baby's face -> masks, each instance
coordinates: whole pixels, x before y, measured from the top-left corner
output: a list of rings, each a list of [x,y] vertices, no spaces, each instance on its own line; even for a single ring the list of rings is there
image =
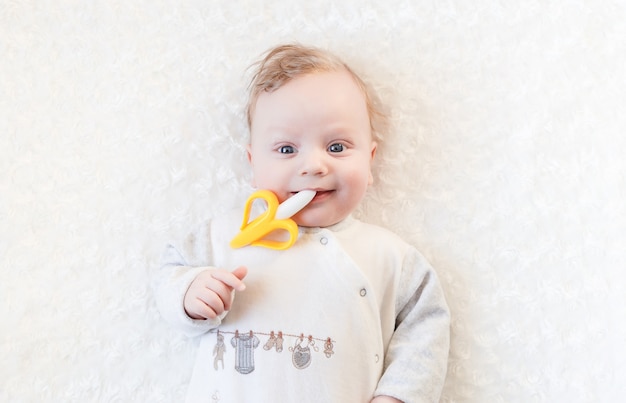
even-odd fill
[[[262,93],[258,98],[252,118],[251,137],[248,153],[253,172],[254,184],[257,188],[272,190],[281,202],[299,191],[306,189],[316,190],[317,194],[310,204],[292,218],[301,226],[324,227],[337,223],[349,215],[358,205],[372,181],[371,164],[377,145],[372,139],[369,118],[364,95],[347,71],[311,74],[296,78],[272,93]]]

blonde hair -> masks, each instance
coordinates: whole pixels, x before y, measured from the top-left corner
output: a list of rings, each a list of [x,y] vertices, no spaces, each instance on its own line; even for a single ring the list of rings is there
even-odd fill
[[[373,92],[357,74],[345,63],[332,53],[313,47],[309,47],[297,44],[288,44],[278,46],[267,51],[262,59],[253,65],[256,69],[249,85],[249,95],[246,112],[248,127],[251,128],[256,102],[262,92],[274,92],[290,81],[296,78],[307,74],[327,72],[346,71],[350,74],[362,92],[365,98],[373,139],[380,139],[382,127],[386,124],[386,116],[376,103]]]

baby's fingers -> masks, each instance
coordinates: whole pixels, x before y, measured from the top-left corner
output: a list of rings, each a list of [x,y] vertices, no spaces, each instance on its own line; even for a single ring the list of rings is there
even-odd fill
[[[188,315],[189,316],[194,319],[215,319],[219,314],[200,297],[194,299],[187,302],[185,306],[185,309]]]
[[[244,277],[247,272],[246,268],[240,267],[233,272],[229,272],[224,270],[219,270],[211,272],[211,276],[215,279],[220,281],[226,285],[237,291],[242,291],[246,289],[245,285],[241,279]]]
[[[206,317],[213,319],[224,312],[230,309],[231,293],[227,290],[214,290],[208,289],[196,298],[203,304],[210,309],[204,312],[210,315]],[[226,288],[223,284],[222,288]]]

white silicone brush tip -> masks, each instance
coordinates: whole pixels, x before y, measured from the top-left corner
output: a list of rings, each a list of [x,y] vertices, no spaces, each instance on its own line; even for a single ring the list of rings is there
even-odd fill
[[[314,197],[317,191],[311,190],[302,190],[280,204],[277,210],[275,218],[278,219],[284,219],[292,217],[294,215],[307,205]]]

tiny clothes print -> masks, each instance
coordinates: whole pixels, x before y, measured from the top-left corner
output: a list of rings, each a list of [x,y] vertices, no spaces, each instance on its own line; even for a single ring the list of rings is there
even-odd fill
[[[312,361],[312,352],[319,352],[319,348],[316,345],[316,341],[324,343],[324,349],[323,353],[326,358],[331,358],[334,353],[334,345],[331,338],[322,339],[313,337],[312,335],[306,336],[302,332],[300,335],[290,334],[286,334],[281,331],[259,332],[250,331],[240,333],[238,329],[233,332],[225,330],[218,329],[216,335],[216,343],[213,348],[214,364],[214,368],[216,371],[224,369],[224,357],[226,352],[226,348],[224,342],[224,334],[234,334],[230,342],[234,349],[234,369],[241,374],[251,374],[255,369],[255,350],[260,344],[259,336],[269,337],[262,348],[266,351],[274,351],[280,354],[283,350],[283,344],[285,338],[293,339],[293,346],[288,348],[291,353],[291,362],[294,367],[301,370],[309,367]],[[221,367],[217,364],[221,362]]]
[[[268,351],[272,349],[273,348],[275,348],[276,352],[282,352],[283,348],[283,341],[284,343],[283,335],[281,331],[278,332],[277,336],[274,331],[271,331],[269,340],[268,340],[264,346],[264,349]]]
[[[292,357],[293,365],[298,369],[302,369],[306,368],[310,365],[312,357],[311,352],[312,349],[317,352],[319,350],[315,345],[315,340],[310,336],[306,339],[301,336],[295,343],[294,347],[290,347],[290,349],[293,353]],[[330,355],[327,355],[327,358],[330,358]]]
[[[221,363],[221,369],[224,369],[224,362],[223,357],[226,350],[226,347],[224,343],[224,337],[223,335],[218,333],[217,337],[218,341],[213,350],[214,360],[214,367],[217,371],[219,367],[218,363],[222,362]]]
[[[309,366],[311,362],[311,349],[307,346],[303,347],[298,342],[291,350],[294,352],[292,358],[294,366],[299,369],[303,369]]]
[[[235,348],[235,354],[236,358],[235,365],[235,369],[242,374],[248,374],[254,371],[254,349],[256,349],[260,343],[259,339],[250,330],[249,334],[240,335],[237,331],[230,344]]]

